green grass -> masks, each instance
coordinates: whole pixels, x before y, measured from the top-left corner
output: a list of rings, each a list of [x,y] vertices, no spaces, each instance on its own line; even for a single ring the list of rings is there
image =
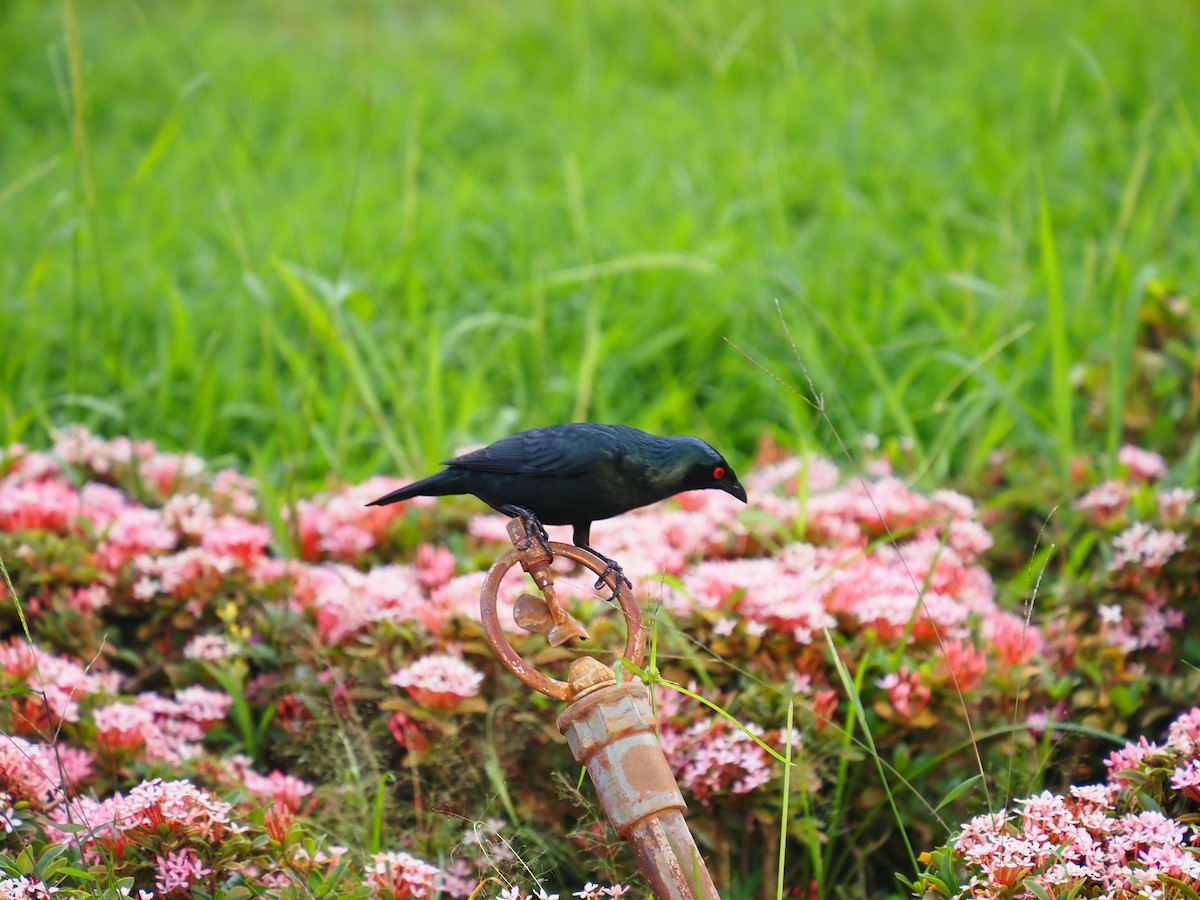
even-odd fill
[[[974,472],[997,446],[1040,454],[1061,470],[1073,449],[1111,447],[1120,425],[1083,433],[1072,373],[1082,360],[1125,359],[1139,276],[1150,269],[1194,291],[1200,252],[1196,180],[1200,157],[1200,11],[1172,0],[1153,2],[717,2],[396,3],[389,0],[211,3],[194,0],[66,3],[11,0],[0,6],[0,258],[0,439],[32,438],[51,424],[82,420],[107,433],[131,433],[212,456],[238,456],[276,485],[422,469],[464,442],[494,438],[515,428],[584,417],[701,434],[743,458],[763,431],[831,452],[835,442],[817,416],[724,340],[796,386],[804,383],[773,305],[776,298],[838,430],[910,436],[931,477]]]

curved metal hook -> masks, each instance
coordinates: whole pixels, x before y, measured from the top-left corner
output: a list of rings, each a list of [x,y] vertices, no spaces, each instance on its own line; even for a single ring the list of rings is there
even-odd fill
[[[510,550],[496,560],[488,571],[481,593],[481,616],[488,642],[504,666],[529,687],[553,699],[564,701],[571,700],[584,687],[547,676],[525,662],[510,644],[500,623],[497,605],[497,593],[503,577],[512,566],[519,563],[532,575],[543,595],[555,626],[569,626],[573,623],[579,632],[569,632],[570,636],[586,636],[586,632],[563,610],[556,597],[548,570],[549,558],[536,541],[526,548]],[[548,545],[553,554],[571,559],[603,578],[606,585],[613,590],[623,613],[627,632],[623,656],[640,667],[643,663],[646,641],[641,612],[630,590],[606,564],[594,555],[573,545],[553,542]],[[508,528],[515,545],[525,536],[524,524],[515,518]]]

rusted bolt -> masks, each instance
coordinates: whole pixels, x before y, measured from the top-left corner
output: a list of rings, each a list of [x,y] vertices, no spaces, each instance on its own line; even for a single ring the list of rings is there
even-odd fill
[[[582,657],[571,662],[568,672],[568,680],[573,690],[576,699],[597,688],[615,683],[616,679],[613,670],[591,657]]]

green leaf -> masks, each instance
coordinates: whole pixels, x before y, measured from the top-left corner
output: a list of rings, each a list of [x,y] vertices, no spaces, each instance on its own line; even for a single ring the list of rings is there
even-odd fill
[[[935,812],[939,811],[965,793],[976,783],[982,779],[982,774],[976,774],[962,782],[950,790],[935,807]]]
[[[56,872],[67,874],[88,881],[95,881],[94,875],[88,871],[82,870],[73,866],[64,865],[56,868]]]
[[[1170,876],[1160,873],[1158,877],[1162,881],[1177,889],[1185,900],[1200,900],[1200,895],[1191,886],[1180,880]]]

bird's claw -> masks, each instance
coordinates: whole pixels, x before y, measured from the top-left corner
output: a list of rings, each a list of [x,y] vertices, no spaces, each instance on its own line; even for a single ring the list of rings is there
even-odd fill
[[[592,553],[606,563],[605,568],[598,578],[593,589],[598,591],[606,587],[606,579],[610,573],[616,573],[615,586],[610,600],[616,600],[620,592],[622,582],[632,590],[633,586],[631,581],[626,577],[621,566],[614,560],[597,553],[592,549]]]
[[[501,510],[510,515],[521,519],[525,527],[525,539],[522,546],[517,548],[521,553],[529,550],[535,538],[551,561],[555,558],[549,544],[549,535],[535,513],[522,507],[510,506]]]

